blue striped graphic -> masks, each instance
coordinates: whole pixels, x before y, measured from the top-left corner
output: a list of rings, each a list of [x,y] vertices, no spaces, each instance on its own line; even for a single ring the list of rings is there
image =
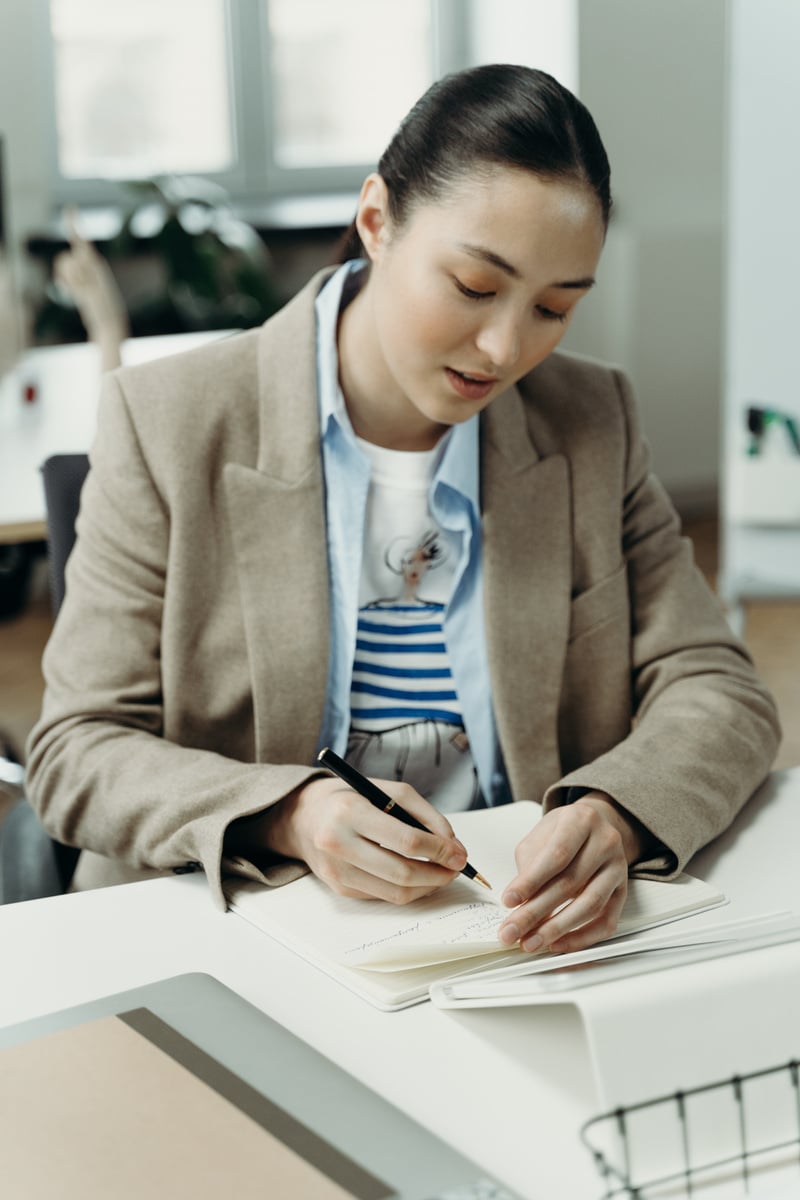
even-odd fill
[[[357,649],[386,654],[394,653],[399,654],[427,654],[438,653],[443,654],[447,651],[444,643],[426,643],[419,645],[411,645],[400,643],[378,642],[372,643],[357,639],[356,644]]]
[[[362,671],[375,675],[381,675],[401,678],[428,679],[434,679],[451,678],[450,668],[412,668],[392,667],[356,659],[354,663],[354,673]]]
[[[359,610],[359,618],[364,614],[388,611],[392,613],[403,613],[412,612],[418,615],[429,613],[443,613],[445,605],[437,602],[421,603],[416,603],[404,605],[392,600],[389,604],[378,602],[368,605]]]
[[[421,634],[434,633],[441,633],[442,627],[441,621],[430,624],[410,624],[406,625],[388,624],[380,624],[359,618],[358,627],[361,632],[370,634],[411,637]]]
[[[432,604],[397,604],[387,600],[359,610],[354,668],[351,684],[351,719],[356,726],[373,731],[395,727],[399,724],[430,720],[460,726],[462,722],[459,703],[449,665],[443,626],[444,606]],[[419,664],[405,666],[397,663]]]
[[[351,708],[351,715],[356,718],[383,719],[390,718],[394,719],[398,718],[441,721],[460,726],[462,722],[460,716],[449,711],[432,708],[402,706],[394,708],[388,707]]]
[[[422,693],[415,690],[403,690],[383,687],[354,680],[351,691],[400,700],[418,700],[422,694],[427,701],[454,701],[458,699],[455,690],[439,691],[426,691]]]

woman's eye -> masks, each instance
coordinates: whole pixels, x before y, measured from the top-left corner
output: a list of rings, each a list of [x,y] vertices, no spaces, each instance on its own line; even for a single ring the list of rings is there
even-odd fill
[[[456,286],[463,295],[474,300],[481,300],[493,296],[495,292],[489,291],[480,291],[469,287],[462,283],[457,277],[453,277]]]
[[[540,316],[547,320],[553,320],[563,322],[566,320],[568,314],[565,312],[561,312],[553,310],[539,304],[536,309]]]

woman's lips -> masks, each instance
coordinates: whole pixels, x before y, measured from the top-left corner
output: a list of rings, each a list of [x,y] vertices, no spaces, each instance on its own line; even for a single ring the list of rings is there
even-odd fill
[[[495,377],[483,377],[460,373],[446,366],[445,371],[451,386],[459,396],[471,400],[479,400],[485,398],[491,391],[498,381]]]

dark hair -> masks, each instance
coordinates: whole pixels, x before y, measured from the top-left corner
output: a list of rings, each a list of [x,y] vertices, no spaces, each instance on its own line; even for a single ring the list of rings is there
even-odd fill
[[[408,113],[379,161],[378,170],[388,188],[390,215],[400,227],[417,201],[437,199],[456,178],[479,174],[488,164],[521,168],[548,179],[572,179],[595,191],[606,227],[611,210],[610,169],[604,146],[590,113],[576,97],[549,74],[529,67],[501,64],[482,66],[451,74],[434,83]],[[354,223],[340,242],[340,261],[365,254]]]

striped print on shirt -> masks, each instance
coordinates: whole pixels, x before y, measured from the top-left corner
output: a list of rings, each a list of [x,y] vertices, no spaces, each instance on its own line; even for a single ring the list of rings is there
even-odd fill
[[[443,628],[444,604],[417,602],[377,601],[359,610],[356,647],[351,692],[351,723],[353,728],[371,731],[379,731],[421,720],[435,720],[461,726],[463,721],[450,669]]]

